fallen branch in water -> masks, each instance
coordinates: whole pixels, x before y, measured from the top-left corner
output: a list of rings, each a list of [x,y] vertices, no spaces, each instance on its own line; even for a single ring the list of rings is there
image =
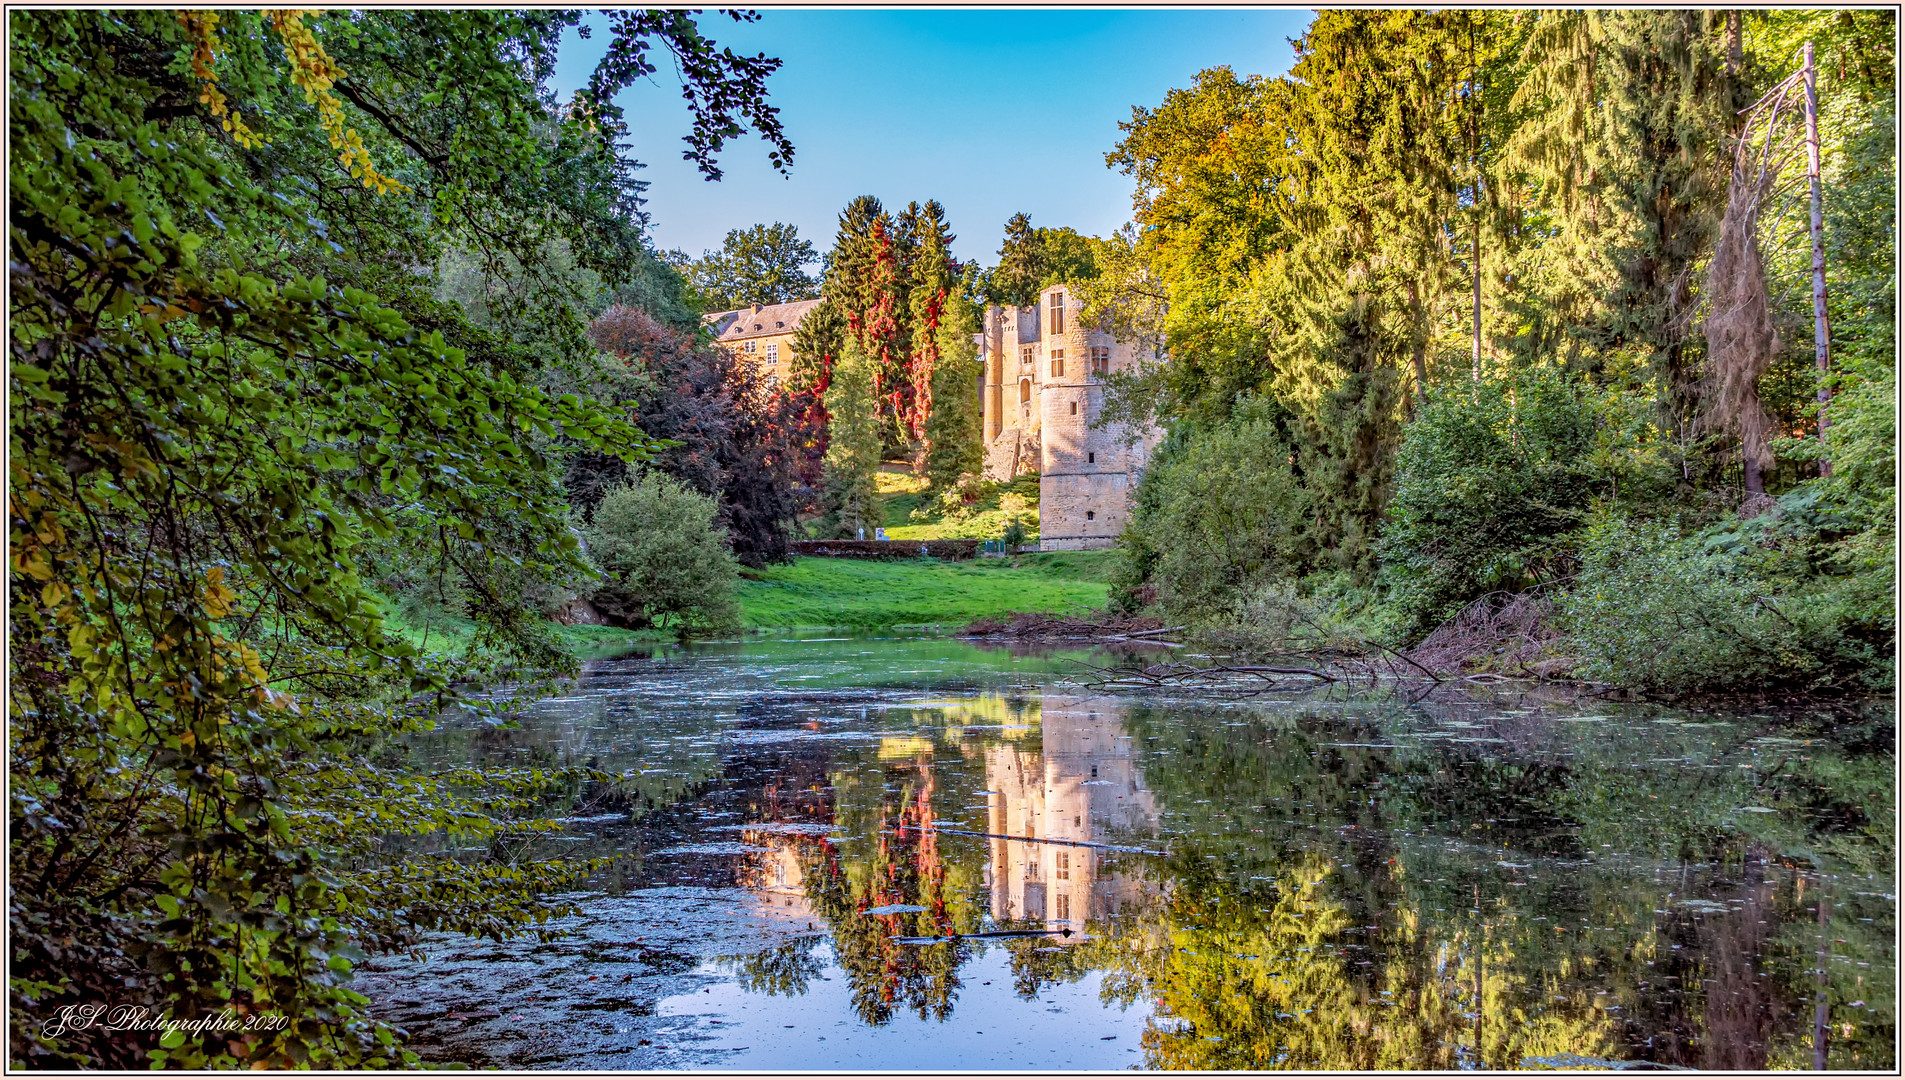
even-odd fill
[[[1152,630],[1144,630],[1131,632],[1120,635],[1121,638],[1132,639],[1148,637],[1187,630],[1188,626],[1180,625],[1180,626],[1160,628]]]
[[[1085,681],[1091,689],[1157,689],[1198,685],[1219,685],[1236,682],[1238,676],[1258,680],[1247,684],[1250,693],[1259,693],[1279,685],[1275,676],[1298,676],[1333,683],[1341,681],[1337,676],[1313,668],[1264,665],[1216,665],[1202,667],[1186,664],[1150,665],[1140,669],[1100,667],[1083,661],[1074,661],[1096,673],[1097,679]]]

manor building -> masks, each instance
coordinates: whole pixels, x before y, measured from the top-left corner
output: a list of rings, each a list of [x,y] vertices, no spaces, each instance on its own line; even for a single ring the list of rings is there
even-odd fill
[[[989,305],[980,342],[985,367],[981,388],[986,479],[1003,480],[1034,471],[1040,475],[1040,550],[1085,550],[1112,546],[1125,523],[1131,492],[1163,433],[1154,427],[1134,429],[1122,423],[1096,426],[1102,414],[1106,376],[1138,369],[1140,362],[1160,359],[1155,353],[1114,339],[1109,333],[1085,326],[1079,318],[1080,305],[1065,285],[1046,288],[1031,307]]]
[[[737,356],[753,362],[775,382],[784,381],[792,366],[794,336],[801,319],[822,301],[811,299],[705,314],[702,319],[718,344]]]

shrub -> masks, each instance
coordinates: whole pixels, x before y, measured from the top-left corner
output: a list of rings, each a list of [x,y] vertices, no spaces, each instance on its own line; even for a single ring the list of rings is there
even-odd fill
[[[1419,637],[1478,597],[1496,590],[1516,591],[1567,575],[1574,565],[1575,537],[1595,501],[1634,501],[1658,493],[1669,480],[1664,457],[1640,401],[1578,383],[1556,373],[1528,369],[1506,377],[1444,385],[1405,430],[1397,464],[1397,479],[1380,545],[1382,579],[1410,637]]]
[[[1200,618],[1228,610],[1243,590],[1294,572],[1299,564],[1309,501],[1291,469],[1291,451],[1268,415],[1268,404],[1253,400],[1242,402],[1231,420],[1190,435],[1157,456],[1141,484],[1125,537],[1127,566],[1116,579],[1121,605],[1129,609],[1142,586],[1149,582],[1170,618]]]
[[[1581,661],[1578,674],[1605,683],[1663,692],[1760,692],[1785,688],[1846,689],[1891,679],[1884,661],[1891,636],[1889,574],[1823,572],[1815,557],[1830,549],[1814,536],[1795,537],[1771,516],[1692,537],[1675,527],[1608,517],[1584,532],[1581,549],[1582,567],[1575,589],[1564,599],[1560,621]],[[1740,545],[1741,528],[1762,530],[1757,544]]]
[[[724,631],[739,626],[736,561],[724,545],[714,500],[689,490],[676,480],[649,472],[608,493],[596,509],[593,522],[583,530],[591,557],[609,579],[591,599],[608,617],[633,628],[672,626],[684,631]]]
[[[798,488],[803,445],[815,437],[803,404],[777,391],[769,375],[723,348],[698,340],[692,327],[673,326],[640,309],[616,305],[593,321],[588,334],[599,349],[596,373],[575,389],[587,396],[632,410],[646,435],[666,442],[653,454],[652,467],[717,500],[730,547],[740,562],[754,567],[785,560],[799,507]],[[564,479],[573,503],[587,517],[604,493],[627,477],[628,467],[611,455],[584,453],[572,457]]]
[[[1372,588],[1358,586],[1348,570],[1315,574],[1302,580],[1274,579],[1240,591],[1222,617],[1204,620],[1194,629],[1198,643],[1214,650],[1258,656],[1361,654],[1368,652],[1372,643],[1387,639],[1385,612]]]

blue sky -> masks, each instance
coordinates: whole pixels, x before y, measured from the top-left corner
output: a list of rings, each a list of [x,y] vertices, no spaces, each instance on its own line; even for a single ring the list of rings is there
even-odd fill
[[[729,229],[761,222],[789,221],[822,252],[831,245],[840,209],[856,195],[873,194],[890,207],[937,198],[956,232],[955,256],[993,263],[1007,217],[1025,210],[1036,225],[1069,227],[1104,236],[1130,219],[1132,183],[1103,163],[1135,105],[1156,106],[1170,88],[1188,86],[1200,69],[1225,65],[1242,74],[1283,75],[1293,61],[1289,39],[1299,36],[1312,17],[1308,9],[1102,10],[797,10],[768,8],[756,24],[736,24],[708,10],[700,24],[717,42],[749,55],[761,51],[785,61],[768,86],[797,152],[789,178],[768,167],[764,143],[751,134],[730,144],[720,157],[726,178],[709,184],[679,157],[690,121],[670,67],[623,94],[635,156],[644,163],[655,242],[696,256],[719,245]],[[583,42],[571,30],[553,86],[562,100],[586,80],[608,38],[604,31]]]

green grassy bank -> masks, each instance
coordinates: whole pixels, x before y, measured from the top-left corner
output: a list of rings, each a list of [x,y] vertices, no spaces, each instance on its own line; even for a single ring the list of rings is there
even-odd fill
[[[740,598],[746,627],[832,627],[862,629],[896,626],[958,627],[980,617],[1016,611],[1076,612],[1106,604],[1108,576],[1115,553],[1102,551],[1022,555],[1014,566],[1006,559],[984,558],[958,562],[918,559],[883,561],[797,557],[791,564],[770,567],[742,583]]]
[[[739,587],[744,626],[749,632],[802,627],[865,630],[893,627],[932,627],[954,629],[979,618],[1023,611],[1069,613],[1104,607],[1114,551],[1029,554],[1016,559],[984,558],[958,562],[923,559],[883,561],[804,557],[748,574]],[[425,651],[465,656],[475,644],[475,623],[447,612],[406,612],[393,602],[384,609],[387,630]],[[604,626],[551,624],[558,641],[581,658],[613,653],[635,643],[675,640],[672,631],[633,631]]]

